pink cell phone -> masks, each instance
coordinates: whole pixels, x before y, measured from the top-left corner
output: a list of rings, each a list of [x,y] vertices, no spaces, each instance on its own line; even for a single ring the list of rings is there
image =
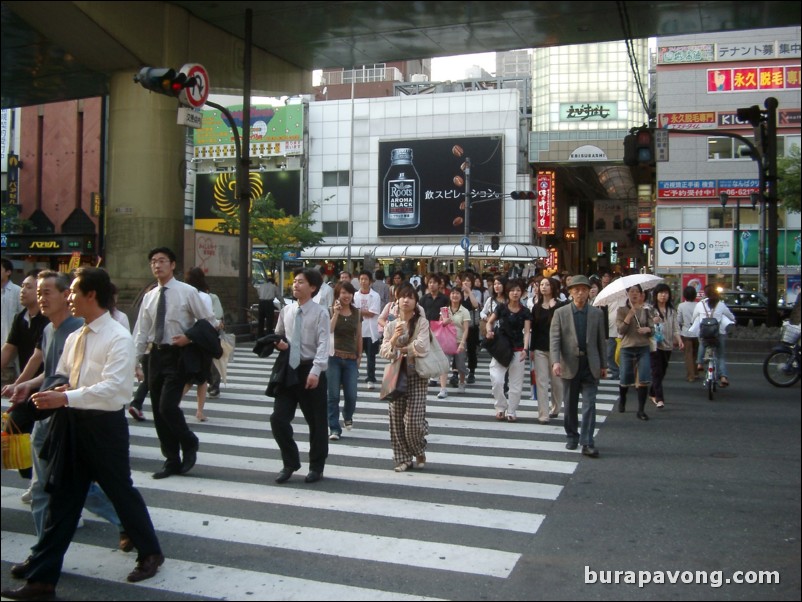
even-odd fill
[[[444,320],[448,318],[449,312],[449,311],[447,307],[444,307],[440,308],[441,319]]]

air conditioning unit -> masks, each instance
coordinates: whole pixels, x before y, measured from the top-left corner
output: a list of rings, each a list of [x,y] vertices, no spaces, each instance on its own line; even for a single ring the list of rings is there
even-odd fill
[[[427,82],[429,81],[429,77],[425,74],[415,74],[411,76],[410,81],[414,83],[423,82]]]

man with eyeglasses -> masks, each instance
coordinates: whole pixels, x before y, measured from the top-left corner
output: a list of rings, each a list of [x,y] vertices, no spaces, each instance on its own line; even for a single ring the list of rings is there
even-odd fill
[[[200,297],[196,288],[175,279],[176,256],[169,248],[161,247],[149,251],[150,266],[158,285],[145,295],[140,308],[135,335],[137,362],[136,374],[139,380],[143,379],[142,362],[147,353],[149,386],[156,430],[160,441],[162,453],[166,459],[161,470],[152,475],[155,480],[189,472],[195,464],[199,445],[198,438],[188,427],[180,404],[187,378],[181,366],[181,348],[192,343],[185,333],[199,320],[204,319],[217,329],[219,322],[207,308]]]

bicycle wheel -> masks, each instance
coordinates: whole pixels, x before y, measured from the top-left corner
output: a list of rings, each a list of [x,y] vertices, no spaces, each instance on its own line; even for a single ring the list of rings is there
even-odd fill
[[[799,367],[795,365],[794,355],[791,350],[773,351],[764,362],[763,369],[764,375],[771,384],[778,387],[789,387],[796,383],[800,377]]]
[[[711,402],[713,400],[715,388],[715,383],[714,379],[708,377],[707,384],[708,394],[708,398]]]

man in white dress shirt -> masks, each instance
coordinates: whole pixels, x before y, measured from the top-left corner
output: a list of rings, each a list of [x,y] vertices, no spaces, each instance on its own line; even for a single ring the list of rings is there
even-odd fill
[[[282,340],[276,343],[276,348],[281,352],[289,350],[288,371],[294,371],[297,383],[281,387],[276,395],[272,414],[270,420],[272,433],[281,451],[283,468],[274,480],[279,484],[287,481],[301,467],[298,447],[293,437],[292,421],[299,405],[309,427],[310,450],[309,455],[309,471],[305,479],[308,484],[321,480],[328,452],[328,414],[326,370],[328,366],[330,322],[329,310],[311,300],[322,284],[322,277],[317,269],[295,269],[292,291],[297,303],[287,305],[281,311],[276,328],[276,335],[284,335],[288,342]]]
[[[27,580],[27,584],[16,590],[2,590],[2,597],[18,600],[52,599],[60,576],[64,556],[71,542],[91,483],[96,480],[112,502],[123,526],[138,551],[137,566],[128,576],[128,581],[137,582],[154,576],[165,560],[144,500],[132,483],[130,467],[128,426],[123,409],[131,396],[133,385],[132,376],[135,360],[133,343],[130,333],[110,316],[108,309],[112,304],[111,282],[107,273],[100,268],[79,268],[70,289],[70,311],[74,316],[84,318],[86,324],[67,338],[57,370],[70,383],[33,394],[32,400],[39,411],[55,411],[43,453],[50,454],[51,465],[47,485],[51,498],[43,532],[28,560],[12,569],[12,573]]]
[[[166,459],[162,469],[152,475],[155,480],[189,472],[195,464],[199,444],[197,436],[189,429],[180,405],[187,378],[181,367],[180,348],[192,343],[185,334],[199,319],[206,319],[216,328],[219,324],[212,311],[202,300],[196,288],[175,279],[176,256],[168,247],[152,249],[149,254],[150,267],[159,285],[146,294],[140,308],[135,337],[137,364],[137,379],[142,380],[141,362],[146,354],[149,362],[148,378],[155,425],[161,445],[161,450]]]

